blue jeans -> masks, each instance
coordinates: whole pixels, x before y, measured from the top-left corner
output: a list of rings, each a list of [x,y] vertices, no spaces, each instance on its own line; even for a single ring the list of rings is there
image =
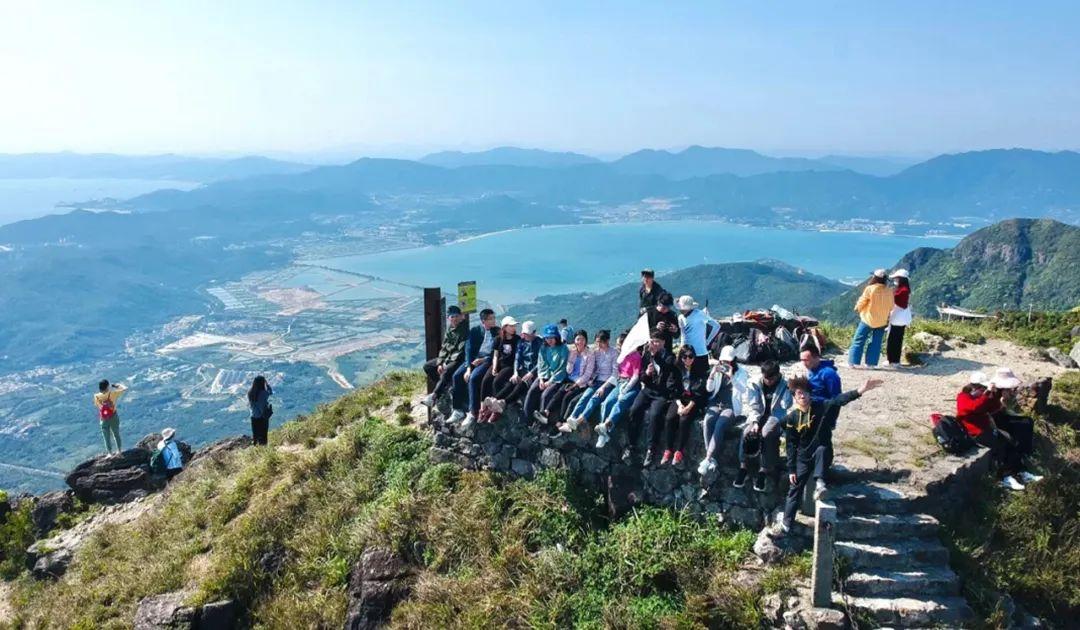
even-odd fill
[[[454,385],[453,390],[452,405],[455,410],[468,411],[474,414],[478,413],[481,400],[481,384],[486,373],[490,368],[491,364],[490,359],[472,369],[468,383],[464,379],[464,373],[470,367],[468,363],[463,363],[454,374],[453,381]]]
[[[865,365],[876,366],[879,360],[884,334],[887,327],[872,328],[864,322],[860,322],[854,334],[849,352],[848,360],[850,365],[858,365],[862,363],[864,347],[865,347]],[[869,336],[869,345],[866,344]]]
[[[595,383],[586,389],[579,398],[577,403],[569,415],[569,417],[580,417],[588,421],[596,411],[600,409],[608,394],[596,399],[595,394],[603,387],[604,383],[599,383]],[[613,390],[618,388],[612,387]]]
[[[633,402],[640,390],[640,384],[636,384],[631,388],[626,388],[627,381],[620,381],[619,385],[610,392],[603,402],[601,409],[601,418],[605,421],[610,421],[613,429],[617,426],[620,421],[624,418],[631,408]]]

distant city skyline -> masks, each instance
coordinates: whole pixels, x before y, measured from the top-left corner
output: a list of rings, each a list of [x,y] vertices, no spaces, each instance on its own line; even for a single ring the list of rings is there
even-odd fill
[[[208,155],[262,154],[314,161],[340,161],[364,155],[409,158],[440,150],[482,150],[502,145],[579,152],[607,159],[643,148],[678,150],[690,145],[746,148],[777,156],[840,154],[915,158],[987,148],[1080,149],[1080,4],[1058,1],[1031,3],[832,2],[827,5],[660,4],[620,2],[535,4],[402,2],[383,5],[336,2],[139,3],[115,0],[92,3],[46,1],[8,5],[0,25],[0,76],[8,89],[0,103],[0,154],[56,151]]]

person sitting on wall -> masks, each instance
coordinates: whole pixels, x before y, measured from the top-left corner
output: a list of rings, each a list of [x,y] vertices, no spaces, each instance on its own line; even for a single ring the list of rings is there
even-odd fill
[[[436,382],[435,387],[431,393],[422,399],[421,403],[430,408],[434,406],[436,401],[452,383],[454,375],[464,360],[465,345],[468,333],[468,327],[460,308],[454,304],[447,308],[448,324],[446,333],[437,357],[426,362],[423,368],[428,377]]]
[[[739,454],[740,468],[734,486],[743,487],[751,463],[757,464],[758,473],[753,486],[754,491],[765,492],[768,488],[768,480],[779,470],[779,441],[783,431],[782,420],[791,409],[793,402],[792,395],[781,373],[779,364],[774,361],[767,361],[761,364],[761,376],[750,383],[747,394],[746,408],[748,420],[743,430],[740,441]]]

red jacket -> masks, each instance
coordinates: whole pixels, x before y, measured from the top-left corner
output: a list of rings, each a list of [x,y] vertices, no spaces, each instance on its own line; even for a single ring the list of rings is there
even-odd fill
[[[910,295],[910,287],[906,286],[899,286],[894,289],[894,302],[897,307],[903,309],[908,307]]]
[[[957,396],[957,419],[972,438],[977,437],[986,431],[990,431],[992,427],[991,414],[1001,409],[1002,404],[999,398],[991,395],[989,391],[985,391],[978,397],[961,391]]]

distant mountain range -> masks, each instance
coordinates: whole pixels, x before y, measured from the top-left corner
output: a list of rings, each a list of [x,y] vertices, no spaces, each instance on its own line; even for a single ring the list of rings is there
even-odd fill
[[[763,260],[755,262],[698,265],[660,276],[656,280],[675,297],[686,294],[690,295],[717,318],[753,308],[768,308],[775,304],[801,312],[808,312],[845,291],[845,285],[833,280],[806,272],[778,261]],[[621,285],[601,294],[566,294],[540,297],[533,303],[513,305],[509,310],[518,320],[532,319],[539,324],[553,322],[566,317],[574,328],[584,328],[592,334],[599,328],[611,329],[614,335],[633,324],[637,320],[639,283]]]
[[[29,179],[50,177],[80,179],[89,178],[144,179],[159,179],[201,182],[248,177],[255,175],[296,173],[311,169],[312,165],[280,161],[258,156],[252,156],[230,159],[190,157],[170,154],[145,156],[136,156],[109,154],[79,154],[64,153],[0,154],[0,179]]]
[[[554,152],[537,149],[528,149],[513,147],[499,147],[488,150],[476,152],[445,151],[427,155],[420,159],[422,163],[448,168],[457,168],[465,166],[516,166],[542,168],[560,168],[601,163],[598,159],[582,154],[570,152]]]
[[[1021,310],[1032,306],[1037,310],[1066,310],[1080,305],[1080,228],[1051,220],[1011,219],[979,230],[964,238],[952,249],[920,248],[906,254],[890,269],[905,268],[911,273],[912,306],[918,316],[937,318],[935,307],[942,303],[989,312],[996,310]],[[822,307],[822,316],[834,321],[852,322],[856,319],[851,307],[862,290],[862,286],[848,290]]]

